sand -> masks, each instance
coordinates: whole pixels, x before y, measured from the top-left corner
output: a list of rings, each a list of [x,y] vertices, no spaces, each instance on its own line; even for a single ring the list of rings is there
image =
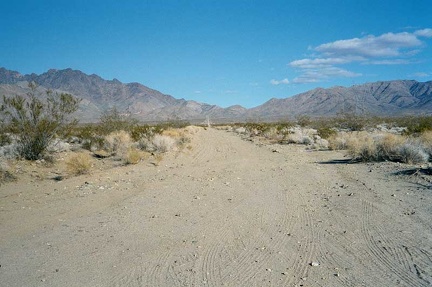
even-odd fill
[[[411,168],[389,163],[350,163],[340,151],[307,151],[304,146],[263,144],[245,140],[231,132],[210,128],[200,130],[192,136],[191,149],[168,153],[157,166],[146,161],[135,165],[95,170],[89,175],[73,177],[58,181],[28,177],[0,186],[0,286],[431,286],[432,280],[432,200],[430,183],[411,180],[416,176],[394,175],[394,171]]]

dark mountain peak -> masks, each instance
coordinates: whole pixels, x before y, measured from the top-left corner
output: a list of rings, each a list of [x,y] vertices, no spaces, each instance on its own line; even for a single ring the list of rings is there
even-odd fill
[[[14,84],[19,81],[23,81],[23,77],[19,72],[15,71],[8,70],[3,67],[1,67],[0,70],[0,84]]]

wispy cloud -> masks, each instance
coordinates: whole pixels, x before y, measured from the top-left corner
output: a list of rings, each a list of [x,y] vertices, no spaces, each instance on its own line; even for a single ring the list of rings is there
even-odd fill
[[[409,76],[417,77],[418,78],[422,78],[431,77],[432,75],[432,73],[422,72],[419,72],[415,73]]]
[[[432,29],[421,29],[423,30],[418,30],[413,33],[417,36],[431,38],[432,36]]]
[[[350,71],[338,66],[357,62],[358,63],[373,65],[400,65],[413,63],[412,57],[420,52],[424,44],[421,38],[432,38],[432,29],[427,29],[417,30],[411,33],[406,32],[398,33],[386,33],[379,36],[369,35],[359,38],[346,39],[322,44],[316,47],[309,47],[308,50],[314,51],[318,55],[314,58],[308,58],[296,60],[288,64],[299,71],[300,75],[291,82],[297,83],[307,83],[324,81],[330,78],[341,77],[356,77],[362,74]]]
[[[281,80],[276,80],[274,79],[270,80],[270,84],[275,85],[285,84],[289,84],[291,82],[286,78]]]

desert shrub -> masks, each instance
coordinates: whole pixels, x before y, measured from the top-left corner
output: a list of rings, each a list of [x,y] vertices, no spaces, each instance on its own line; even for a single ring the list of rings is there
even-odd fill
[[[73,135],[77,137],[81,143],[82,148],[92,151],[102,149],[104,145],[104,138],[103,134],[104,134],[98,125],[87,125],[77,128],[73,131]]]
[[[116,131],[111,133],[107,136],[105,138],[105,142],[104,149],[108,152],[115,154],[121,158],[125,156],[131,145],[131,139],[130,135],[126,131],[120,130],[121,131]]]
[[[429,160],[429,156],[423,149],[420,144],[412,141],[408,142],[407,142],[400,146],[398,152],[400,157],[400,161],[406,163],[413,164],[424,163],[428,161]]]
[[[130,132],[132,140],[136,142],[144,138],[150,139],[154,137],[156,134],[160,134],[162,133],[164,129],[160,126],[158,125],[154,126],[144,125],[137,125],[132,127]]]
[[[175,140],[172,138],[168,136],[164,135],[155,135],[152,141],[152,143],[155,148],[155,150],[163,153],[168,151],[172,149],[175,145]]]
[[[92,165],[92,159],[90,155],[86,153],[77,153],[79,154],[75,154],[69,158],[66,162],[67,169],[69,174],[74,175],[80,175],[89,173],[91,169]]]
[[[99,129],[106,135],[116,131],[124,130],[125,131],[130,131],[133,127],[137,125],[137,120],[130,117],[130,116],[123,114],[118,111],[116,107],[104,111],[100,117]]]
[[[335,123],[336,123],[338,128],[350,131],[361,131],[365,127],[367,119],[364,117],[356,115],[353,113],[342,113],[335,119]]]
[[[4,146],[9,145],[12,143],[12,139],[10,135],[6,133],[0,133],[0,146]]]
[[[60,152],[69,151],[70,149],[70,144],[66,142],[59,139],[54,139],[49,145],[47,148],[47,151],[52,152]]]
[[[354,134],[347,139],[348,154],[354,159],[362,161],[375,161],[378,159],[378,155],[377,146],[374,138],[366,133],[362,132],[360,133]]]
[[[69,115],[73,113],[77,110],[80,101],[69,94],[53,94],[49,89],[46,93],[45,99],[37,92],[37,87],[35,83],[29,83],[30,92],[25,96],[16,95],[11,97],[3,96],[3,103],[0,109],[3,121],[8,125],[10,130],[18,136],[17,141],[17,149],[18,155],[27,160],[36,160],[41,158],[49,145],[57,134],[63,134],[78,122],[69,118]]]
[[[262,131],[262,136],[269,140],[282,140],[283,138],[283,136],[279,131],[276,126],[270,126],[268,127]]]
[[[370,134],[366,132],[361,132],[359,133],[351,133],[347,140],[348,153],[353,159],[361,161],[391,161],[415,164],[427,162],[429,158],[429,156],[422,146],[420,141],[398,135],[390,134]]]
[[[401,136],[388,133],[379,138],[376,144],[377,144],[377,159],[380,160],[399,161],[400,159],[399,150],[402,145],[406,142],[406,138],[405,138]]]
[[[301,115],[296,117],[297,124],[302,127],[306,127],[311,125],[312,123],[312,118],[311,120],[310,116],[305,115]]]
[[[136,164],[141,161],[142,157],[142,156],[139,150],[135,148],[129,148],[126,154],[125,153],[124,162],[127,164]]]
[[[336,129],[332,127],[326,126],[322,126],[318,128],[317,131],[318,134],[321,138],[328,139],[336,135],[337,133]]]
[[[199,131],[203,129],[202,128],[195,126],[187,126],[186,128],[185,126],[185,131],[190,134],[195,134]]]
[[[17,157],[17,145],[15,144],[8,144],[10,145],[1,146],[0,149],[0,157],[2,157],[6,159],[13,159]]]
[[[139,140],[137,144],[137,147],[141,150],[149,152],[152,152],[156,150],[155,146],[151,140],[147,138],[143,138]]]
[[[327,150],[329,147],[329,143],[326,139],[318,138],[317,138],[310,148],[310,149],[317,150]]]
[[[425,131],[420,135],[419,140],[425,152],[428,153],[429,157],[429,160],[432,160],[432,131]]]
[[[309,145],[314,143],[313,137],[317,134],[317,131],[313,129],[295,127],[288,130],[288,134],[285,137],[288,143],[302,144]]]
[[[419,117],[406,117],[400,120],[401,124],[407,128],[405,132],[405,134],[410,135],[417,134],[417,135],[427,131],[431,131],[432,129],[432,116],[423,116]]]
[[[11,172],[9,165],[4,161],[0,161],[0,185],[3,183],[14,181],[17,179],[15,175]]]

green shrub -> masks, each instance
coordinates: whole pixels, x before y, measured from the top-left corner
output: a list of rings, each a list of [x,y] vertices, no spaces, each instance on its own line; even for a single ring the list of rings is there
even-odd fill
[[[12,132],[17,135],[17,153],[23,158],[29,160],[36,160],[41,158],[49,145],[57,134],[64,134],[72,128],[78,121],[69,119],[69,115],[73,113],[77,110],[80,101],[69,94],[53,94],[52,91],[48,90],[44,99],[38,94],[36,83],[29,83],[30,92],[25,96],[16,95],[9,97],[3,96],[3,103],[0,108],[2,119],[9,127]]]

